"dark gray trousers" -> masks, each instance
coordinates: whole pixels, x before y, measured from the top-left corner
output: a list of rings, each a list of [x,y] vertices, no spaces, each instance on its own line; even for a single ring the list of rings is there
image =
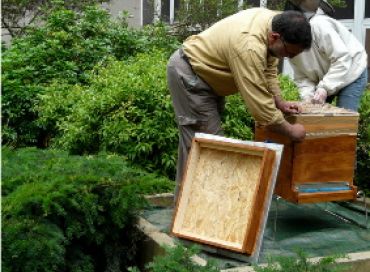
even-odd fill
[[[216,95],[213,91],[210,86],[194,73],[182,49],[178,49],[171,57],[167,66],[167,78],[179,130],[179,141],[176,180],[175,198],[177,197],[179,186],[182,180],[191,143],[195,133],[199,132],[222,135],[221,122],[221,114],[224,108],[225,101],[224,97]]]

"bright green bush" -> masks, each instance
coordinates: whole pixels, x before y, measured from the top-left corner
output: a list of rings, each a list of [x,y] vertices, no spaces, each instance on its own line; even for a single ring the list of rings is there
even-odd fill
[[[192,257],[200,252],[199,248],[195,246],[188,248],[183,247],[179,244],[174,247],[165,247],[166,252],[164,256],[156,256],[153,261],[146,265],[145,269],[149,272],[218,272],[220,271],[213,262],[209,262],[204,266],[195,263],[191,258]],[[128,269],[131,272],[140,272],[136,267]]]
[[[300,250],[299,249],[296,253],[297,256],[293,256],[289,257],[285,256],[281,256],[269,257],[267,266],[254,266],[254,270],[257,272],[330,272],[349,271],[350,265],[337,264],[336,261],[339,256],[333,256],[325,257],[321,259],[317,262],[309,262],[307,254]]]
[[[361,105],[359,109],[360,114],[359,129],[358,139],[357,146],[357,166],[356,170],[355,183],[362,189],[366,190],[368,197],[370,193],[370,182],[369,184],[370,176],[370,92],[368,89],[363,96],[361,100]]]
[[[80,84],[89,85],[90,78],[94,76],[93,69],[96,65],[104,65],[109,58],[123,60],[139,52],[145,52],[155,47],[160,47],[172,52],[178,44],[175,39],[168,36],[165,26],[149,26],[140,31],[128,28],[126,21],[111,21],[108,11],[95,7],[86,7],[85,12],[79,13],[56,6],[44,25],[30,28],[24,36],[12,40],[12,44],[7,50],[3,51],[2,62],[2,107],[3,143],[19,146],[28,145],[47,146],[47,140],[54,135],[55,123],[38,123],[39,113],[38,108],[39,96],[54,90],[59,85],[66,86],[62,90],[68,92],[68,85]]]
[[[161,178],[130,166],[123,157],[104,154],[84,157],[70,156],[65,152],[52,150],[44,151],[31,148],[15,150],[2,149],[2,268],[6,271],[20,271],[24,272],[35,271],[122,271],[133,262],[136,252],[136,242],[141,238],[134,226],[138,212],[146,205],[142,194],[173,191],[173,183],[163,177]]]
[[[93,153],[102,150],[116,152],[125,155],[132,161],[140,164],[151,170],[158,170],[173,176],[175,167],[177,145],[178,139],[174,114],[169,93],[166,84],[166,65],[168,56],[166,52],[155,50],[149,53],[140,54],[124,62],[120,61],[112,61],[106,67],[102,67],[93,79],[89,87],[77,86],[68,92],[62,91],[55,91],[43,96],[41,109],[43,121],[59,123],[60,135],[55,144],[76,154]]]
[[[255,127],[254,119],[246,109],[245,105],[240,95],[239,94],[227,97],[226,98],[225,111],[223,115],[223,123],[222,125],[226,136],[246,140],[253,140],[254,134],[254,125]],[[299,95],[298,90],[294,82],[290,80],[288,76],[281,75],[279,76],[280,86],[284,99],[290,101],[295,101],[299,100]]]

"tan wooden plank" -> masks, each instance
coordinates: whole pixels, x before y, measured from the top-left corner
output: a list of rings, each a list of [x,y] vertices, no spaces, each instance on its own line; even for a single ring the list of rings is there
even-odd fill
[[[309,193],[298,193],[297,191],[297,204],[314,203],[322,202],[335,201],[341,201],[356,200],[357,188],[356,186],[352,186],[352,190],[345,191],[331,192]]]
[[[256,243],[256,237],[260,236],[261,228],[260,228],[263,215],[261,212],[266,204],[267,199],[266,196],[269,189],[272,172],[272,168],[275,161],[275,152],[269,150],[265,150],[265,155],[264,153],[260,174],[259,180],[259,184],[253,209],[253,213],[251,223],[251,227],[249,233],[246,233],[246,238],[244,242],[244,246],[243,247],[244,251],[250,254],[255,251]]]

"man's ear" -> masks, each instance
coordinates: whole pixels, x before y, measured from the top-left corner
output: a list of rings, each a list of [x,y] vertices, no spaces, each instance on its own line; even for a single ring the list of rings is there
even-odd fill
[[[272,31],[268,33],[268,35],[269,43],[272,44],[277,40],[280,39],[281,35],[279,33],[275,32],[272,32]]]

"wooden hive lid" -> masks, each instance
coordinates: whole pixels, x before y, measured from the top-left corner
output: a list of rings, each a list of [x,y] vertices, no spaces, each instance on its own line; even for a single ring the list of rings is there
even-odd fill
[[[193,140],[184,177],[178,198],[172,225],[172,234],[178,237],[229,250],[250,255],[259,253],[261,237],[266,221],[268,209],[270,203],[282,152],[282,145],[247,142],[230,139],[213,135],[209,137],[204,134],[198,134]],[[275,148],[268,148],[275,145]]]

